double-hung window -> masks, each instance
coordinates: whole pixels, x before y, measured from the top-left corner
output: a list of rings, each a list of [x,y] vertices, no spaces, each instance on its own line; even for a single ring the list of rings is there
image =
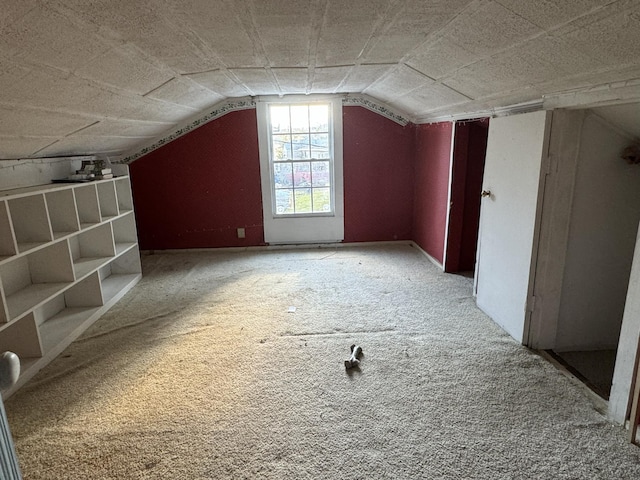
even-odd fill
[[[272,206],[275,215],[333,214],[332,177],[333,173],[332,162],[333,152],[330,110],[330,103],[315,103],[313,104],[268,104],[268,111],[271,167],[273,176],[272,183],[274,201]]]
[[[262,98],[257,104],[258,125],[265,233],[265,241],[272,243],[342,241],[344,233],[343,181],[342,176],[342,108],[341,99],[337,97],[305,97],[290,98]]]

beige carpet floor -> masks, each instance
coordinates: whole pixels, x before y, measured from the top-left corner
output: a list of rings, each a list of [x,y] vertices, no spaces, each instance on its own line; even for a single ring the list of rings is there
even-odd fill
[[[627,443],[624,430],[605,421],[583,390],[539,356],[516,343],[475,307],[469,279],[440,272],[414,247],[399,245],[280,251],[171,253],[143,256],[144,277],[140,284],[49,366],[5,403],[25,479],[328,479],[640,479],[640,449]],[[359,370],[346,372],[343,363],[353,342],[362,345],[365,353]]]

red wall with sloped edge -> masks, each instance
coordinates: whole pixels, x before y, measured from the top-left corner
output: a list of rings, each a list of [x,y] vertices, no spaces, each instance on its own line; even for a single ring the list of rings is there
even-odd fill
[[[141,248],[147,250],[255,246],[264,244],[256,111],[252,109],[229,113],[132,162],[130,172]],[[413,192],[413,125],[403,126],[362,107],[350,106],[343,108],[343,130],[345,205],[345,242],[411,240]],[[245,228],[246,239],[237,239],[237,227]]]
[[[264,244],[261,191],[256,116],[254,108],[229,113],[204,125],[131,163],[130,174],[134,199],[140,247],[146,250],[221,247],[254,246]],[[236,232],[239,227],[245,228],[245,239],[239,239]]]
[[[343,110],[343,135],[345,219],[345,242],[412,240],[413,185],[413,125],[403,126],[378,114],[361,107],[347,105]]]
[[[442,264],[444,255],[444,247],[447,219],[450,164],[453,124],[444,122],[432,124],[423,124],[415,126],[415,189],[413,215],[413,240],[427,253]]]

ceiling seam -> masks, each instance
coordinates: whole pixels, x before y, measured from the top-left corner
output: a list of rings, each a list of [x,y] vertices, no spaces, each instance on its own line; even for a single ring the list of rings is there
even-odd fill
[[[315,71],[318,61],[318,48],[324,26],[326,23],[326,19],[329,7],[329,0],[318,0],[314,3],[315,7],[312,10],[311,33],[310,37],[314,40],[309,40],[308,49],[308,63],[307,84],[305,93],[310,94],[313,89],[313,87],[315,80]]]
[[[523,17],[504,5],[498,0],[493,0],[514,14],[530,23],[542,31],[518,42],[513,43],[506,47],[494,51],[489,54],[477,58],[473,61],[463,65],[446,74],[435,79],[440,82],[454,75],[460,71],[466,68],[490,59],[509,51],[514,50],[526,44],[543,36],[547,36],[551,38],[563,38],[553,35],[559,30],[566,27],[576,20],[580,19],[586,16],[594,14],[606,7],[604,6],[599,6],[554,26],[550,28],[546,29],[535,24],[530,20]],[[607,6],[620,2],[622,0],[616,0],[607,4]],[[596,61],[598,60],[589,55],[589,53],[580,51]],[[609,15],[596,20],[601,20],[614,14]],[[630,6],[623,11],[629,10],[634,7]]]
[[[84,31],[89,32],[101,41],[115,50],[120,51],[125,46],[135,49],[138,54],[161,72],[165,72],[172,75],[172,79],[181,78],[183,74],[152,55],[148,54],[135,43],[130,41],[120,40],[103,35],[99,36],[95,34],[95,30],[91,25],[81,18],[81,14],[68,6],[50,4],[49,6],[79,27]],[[171,18],[163,16],[163,19],[169,23],[176,26],[180,31],[185,32],[199,39],[198,35],[185,26],[175,22],[175,17]],[[165,85],[171,81],[171,79],[153,88],[147,92],[142,94],[135,92],[131,93],[145,97],[151,92]],[[217,64],[225,64],[212,50],[206,56],[216,57]],[[168,102],[171,104],[195,110],[197,109],[182,103]],[[80,78],[90,81],[96,80],[79,75],[75,70],[69,73],[71,73]],[[220,95],[220,93],[211,90],[188,78],[188,81],[208,90]],[[196,49],[200,49],[187,34],[186,37],[187,41],[191,43]],[[103,54],[98,54],[85,63],[88,64]],[[101,26],[102,31],[107,30],[110,32],[113,30]],[[115,31],[113,37],[120,37],[120,35]],[[73,16],[66,14],[73,11]],[[206,42],[201,42],[206,48]],[[106,85],[111,87],[112,85],[107,83]],[[153,100],[161,101],[158,98]]]

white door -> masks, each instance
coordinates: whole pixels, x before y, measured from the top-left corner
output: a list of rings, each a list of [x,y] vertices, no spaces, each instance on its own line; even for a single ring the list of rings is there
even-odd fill
[[[497,118],[490,120],[483,187],[477,260],[475,281],[478,306],[514,338],[523,344],[527,343],[528,318],[527,305],[532,279],[534,251],[538,247],[535,242],[542,159],[546,159],[547,141],[550,123],[550,113],[541,111]]]
[[[312,96],[289,96],[282,98],[261,98],[257,104],[257,111],[265,243],[274,244],[320,243],[341,242],[344,237],[344,218],[342,142],[342,102],[340,97]]]

